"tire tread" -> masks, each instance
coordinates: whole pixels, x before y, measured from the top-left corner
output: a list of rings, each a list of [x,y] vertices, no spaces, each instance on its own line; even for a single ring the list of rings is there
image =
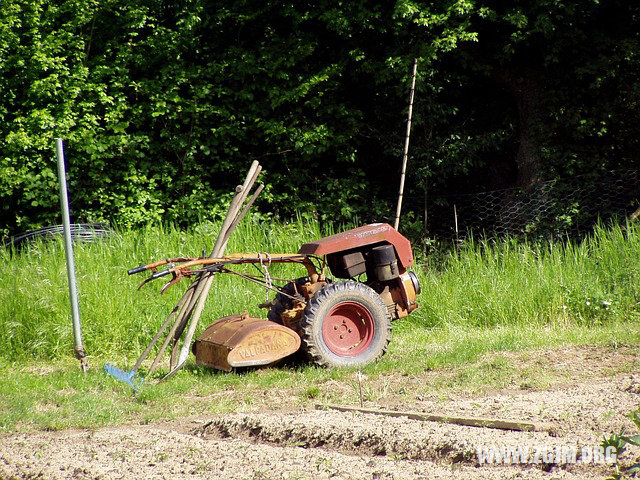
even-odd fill
[[[391,338],[392,322],[386,306],[378,294],[370,287],[362,283],[351,280],[347,280],[329,284],[321,289],[309,300],[301,320],[302,348],[310,361],[320,366],[326,367],[341,366],[348,366],[338,364],[325,356],[315,340],[316,335],[314,331],[315,321],[322,321],[318,317],[322,306],[337,295],[352,294],[356,296],[361,295],[371,300],[376,306],[378,311],[371,312],[374,316],[379,315],[386,330],[383,343],[373,357],[362,365],[377,361],[386,353]]]

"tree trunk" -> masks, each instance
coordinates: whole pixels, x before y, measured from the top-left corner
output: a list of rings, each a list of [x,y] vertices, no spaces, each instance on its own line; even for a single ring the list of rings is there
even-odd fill
[[[508,86],[515,98],[519,116],[519,145],[516,158],[517,170],[517,185],[528,191],[541,180],[541,164],[539,154],[540,143],[538,138],[540,121],[541,101],[540,87],[536,75],[528,71],[503,71],[498,77]]]

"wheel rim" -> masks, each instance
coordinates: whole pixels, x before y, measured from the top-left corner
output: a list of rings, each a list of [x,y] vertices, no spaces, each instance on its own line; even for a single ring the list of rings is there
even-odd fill
[[[341,302],[333,307],[323,321],[322,328],[323,340],[330,351],[337,355],[345,357],[355,357],[366,351],[372,343],[375,331],[374,322],[372,314],[364,305],[354,302]]]

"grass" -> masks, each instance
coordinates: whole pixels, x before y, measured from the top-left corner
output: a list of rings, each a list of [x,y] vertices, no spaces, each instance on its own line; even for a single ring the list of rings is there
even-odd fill
[[[0,383],[0,431],[25,430],[36,428],[56,430],[73,427],[91,428],[131,421],[141,423],[226,412],[308,407],[318,402],[357,404],[359,399],[354,370],[328,370],[307,366],[284,366],[252,371],[240,374],[227,374],[198,367],[191,363],[170,381],[159,383],[150,382],[137,394],[102,371],[102,359],[92,359],[89,373],[82,374],[74,360],[67,358],[50,362],[40,361],[5,365]],[[396,399],[409,403],[424,396],[442,394],[446,398],[456,392],[477,393],[500,388],[545,388],[574,374],[562,369],[536,368],[535,364],[522,367],[510,357],[496,356],[494,352],[551,349],[573,345],[596,345],[607,351],[627,345],[635,352],[640,339],[637,325],[617,324],[606,327],[580,327],[570,330],[557,326],[540,330],[531,327],[517,330],[503,326],[486,329],[437,329],[409,335],[409,328],[395,336],[389,353],[378,363],[363,370],[366,376],[363,388],[365,400],[374,404]],[[428,382],[423,381],[426,374],[431,374]]]
[[[130,367],[164,319],[188,283],[173,287],[164,297],[157,296],[160,285],[153,283],[136,292],[139,279],[126,276],[126,269],[166,256],[193,255],[211,247],[218,226],[204,223],[189,233],[169,227],[120,232],[104,242],[75,245],[85,348],[90,355],[91,371],[82,376],[72,355],[72,338],[62,242],[36,243],[19,253],[0,248],[4,284],[0,294],[0,429],[94,427],[128,421],[142,422],[227,411],[295,407],[320,401],[359,402],[353,370],[324,370],[309,366],[285,366],[229,375],[189,365],[172,380],[160,384],[150,383],[136,395],[102,371],[104,361]],[[477,391],[489,388],[544,388],[568,373],[560,370],[541,375],[535,368],[521,366],[495,352],[526,351],[577,345],[597,345],[602,348],[635,347],[640,343],[640,261],[640,228],[597,227],[593,236],[580,243],[533,245],[514,241],[469,243],[436,261],[424,257],[415,269],[423,286],[419,311],[395,323],[392,345],[383,360],[363,370],[368,379],[364,391],[367,400],[375,402],[389,397],[416,398],[429,392]],[[247,220],[232,239],[227,252],[296,252],[301,243],[332,232],[321,232],[317,224],[300,222],[270,225]],[[252,314],[265,316],[256,306],[266,298],[264,290],[230,276],[217,276],[200,329],[214,319],[246,309]],[[295,277],[305,274],[290,266],[273,266],[272,276]],[[410,383],[434,372],[429,382]]]
[[[513,239],[498,243],[490,241],[465,244],[459,254],[452,253],[446,256],[442,265],[435,265],[426,276],[427,290],[421,299],[426,306],[419,315],[423,325],[432,326],[439,324],[473,326],[544,324],[551,322],[564,322],[568,325],[602,323],[614,320],[638,319],[640,315],[640,229],[635,225],[624,229],[618,226],[610,228],[597,227],[593,235],[583,241],[548,245],[520,243]]]
[[[125,272],[132,267],[170,256],[200,256],[203,250],[210,251],[216,238],[218,225],[205,223],[187,233],[168,226],[118,233],[105,241],[75,245],[75,252],[80,310],[86,351],[97,356],[136,356],[158,329],[187,286],[188,280],[170,289],[162,296],[157,295],[164,281],[156,281],[137,292],[136,287],[145,277],[143,273],[129,278]],[[73,342],[69,316],[69,304],[63,243],[59,240],[54,242],[38,242],[19,253],[0,248],[0,261],[3,266],[4,285],[0,292],[0,326],[4,333],[0,338],[0,357],[10,360],[60,358],[67,355]],[[300,243],[320,237],[319,225],[300,222],[268,226],[248,221],[242,224],[230,241],[226,252],[297,252]],[[260,315],[265,313],[256,307],[265,297],[265,291],[258,286],[227,275],[216,278],[202,323],[247,309],[251,314]],[[296,270],[278,264],[270,270],[273,276],[287,275],[304,276],[304,268]]]

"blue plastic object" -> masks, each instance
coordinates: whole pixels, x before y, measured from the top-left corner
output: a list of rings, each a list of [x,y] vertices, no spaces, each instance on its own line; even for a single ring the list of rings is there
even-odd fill
[[[142,386],[144,382],[144,378],[137,376],[136,371],[132,370],[128,372],[109,364],[105,364],[104,368],[107,373],[111,375],[115,378],[131,386],[136,393]]]

